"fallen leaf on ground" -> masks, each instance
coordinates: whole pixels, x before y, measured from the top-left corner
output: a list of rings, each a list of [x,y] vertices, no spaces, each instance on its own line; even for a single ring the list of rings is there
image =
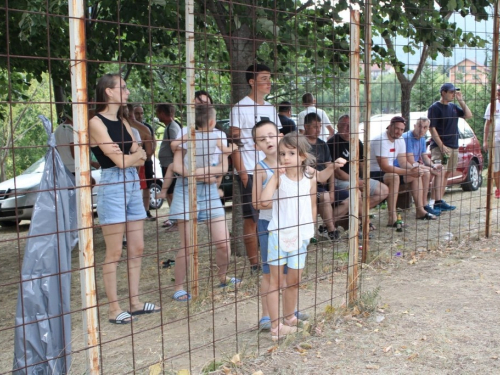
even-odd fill
[[[382,350],[386,353],[388,352],[392,349],[392,345],[391,345],[387,347]]]
[[[253,375],[263,375],[263,372],[260,370],[257,371],[252,374]]]
[[[190,375],[190,371],[187,369],[182,369],[178,371],[177,374],[178,375]]]
[[[227,367],[223,366],[222,369],[224,373],[224,374],[229,375],[230,375],[231,371],[231,369]]]
[[[236,354],[232,357],[231,362],[236,365],[242,364],[241,363],[240,356],[238,353]]]
[[[307,350],[312,348],[312,345],[310,343],[304,342],[299,344],[300,348],[305,349]]]
[[[159,363],[149,366],[149,375],[159,375],[163,373],[162,367],[160,363]]]
[[[271,353],[277,350],[278,349],[278,345],[275,345],[267,349],[267,352],[270,353]]]
[[[381,366],[371,364],[367,364],[366,367],[368,369],[378,370],[380,367]]]
[[[411,355],[406,359],[409,360],[413,360],[417,358],[419,356],[418,353],[415,353]]]

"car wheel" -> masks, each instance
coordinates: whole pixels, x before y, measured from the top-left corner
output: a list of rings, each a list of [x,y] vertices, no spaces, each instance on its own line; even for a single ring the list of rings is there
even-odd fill
[[[20,221],[12,220],[14,221],[1,221],[0,224],[2,227],[13,227],[17,225]]]
[[[164,200],[163,198],[156,198],[156,196],[160,194],[162,187],[162,185],[161,181],[153,181],[151,184],[149,189],[150,193],[150,203],[149,205],[150,209],[156,209],[154,210],[160,209],[162,205]]]
[[[482,177],[480,174],[479,168],[477,163],[473,160],[471,160],[470,163],[468,171],[466,180],[462,185],[462,189],[465,191],[474,191],[478,190],[482,183]]]

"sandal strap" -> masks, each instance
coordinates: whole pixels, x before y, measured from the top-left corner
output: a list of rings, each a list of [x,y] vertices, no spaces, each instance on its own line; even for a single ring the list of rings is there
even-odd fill
[[[115,319],[117,321],[122,321],[133,318],[132,317],[131,314],[128,312],[125,311],[118,314]]]

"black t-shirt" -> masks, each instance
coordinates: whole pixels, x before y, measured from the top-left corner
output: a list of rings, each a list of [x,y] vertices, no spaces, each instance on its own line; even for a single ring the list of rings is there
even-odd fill
[[[330,151],[326,143],[322,140],[318,138],[316,141],[316,144],[310,144],[311,148],[309,152],[316,157],[316,170],[321,171],[326,168],[325,163],[332,161]]]
[[[341,157],[347,160],[347,163],[342,167],[340,169],[349,175],[349,161],[356,159],[351,158],[349,150],[349,142],[342,139],[338,133],[331,137],[328,141],[328,146],[331,154],[332,160],[336,160],[337,158]],[[363,143],[359,140],[359,147],[358,151],[360,156],[359,161],[362,162],[364,149],[363,148]],[[360,167],[359,170],[359,178],[363,177],[362,176],[362,172]]]
[[[453,103],[449,103],[445,105],[438,101],[431,106],[428,111],[428,117],[430,120],[430,128],[434,127],[439,135],[441,140],[445,146],[453,149],[457,149],[459,145],[458,118],[460,117],[464,117],[464,111],[459,107]],[[437,144],[431,139],[430,147],[431,149],[437,147]]]
[[[284,115],[278,114],[282,127],[280,130],[281,133],[285,135],[291,132],[297,131],[297,128],[295,122],[291,119]]]

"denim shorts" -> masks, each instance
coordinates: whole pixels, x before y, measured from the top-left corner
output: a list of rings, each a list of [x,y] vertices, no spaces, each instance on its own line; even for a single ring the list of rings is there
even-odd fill
[[[268,264],[272,266],[276,266],[287,265],[288,268],[295,269],[302,269],[305,267],[305,263],[307,254],[307,247],[309,243],[309,240],[304,240],[300,248],[294,251],[290,252],[285,252],[279,248],[279,242],[278,231],[269,231],[268,248]]]
[[[268,242],[269,234],[268,229],[269,221],[259,219],[257,223],[257,227],[260,249],[262,266],[262,270],[263,274],[269,274],[270,272],[269,266],[267,262],[268,260]]]
[[[97,211],[101,225],[105,225],[121,223],[128,221],[134,221],[146,219],[146,212],[143,203],[142,191],[140,189],[140,182],[136,167],[131,167],[123,169],[116,167],[109,168],[102,169],[97,195]]]
[[[201,182],[196,182],[196,191],[197,195],[196,199],[197,203],[197,220],[200,222],[223,216],[225,215],[225,211],[222,205],[219,195],[216,183],[214,183],[209,185]],[[179,178],[175,186],[173,198],[169,218],[171,219],[189,221],[189,190],[187,178]]]

